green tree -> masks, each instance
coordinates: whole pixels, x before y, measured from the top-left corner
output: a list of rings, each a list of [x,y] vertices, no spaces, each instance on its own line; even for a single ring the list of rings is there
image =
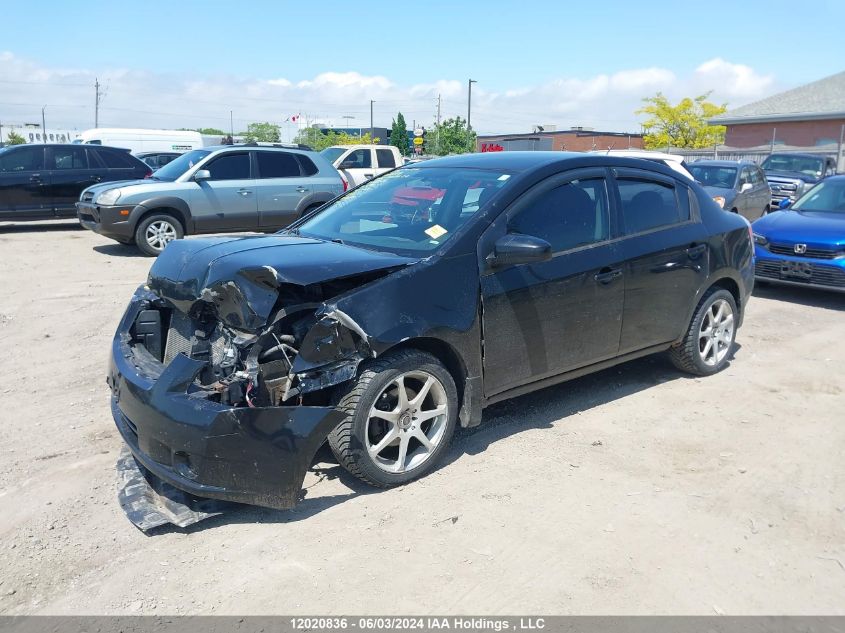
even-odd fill
[[[195,130],[201,134],[206,135],[216,135],[225,136],[229,134],[223,130],[217,128],[211,127],[207,127],[205,128],[199,128]]]
[[[7,138],[6,145],[17,145],[26,143],[25,138],[12,130],[8,133]]]
[[[247,142],[279,142],[281,138],[279,126],[268,122],[257,123],[250,123],[244,136]]]
[[[467,121],[459,116],[447,119],[440,124],[426,130],[425,139],[425,153],[443,156],[451,154],[462,154],[476,151],[476,132],[467,129]]]
[[[368,132],[360,136],[346,133],[323,130],[319,128],[308,127],[300,130],[294,138],[294,142],[310,146],[316,151],[320,151],[325,148],[337,145],[350,145],[365,144],[367,145],[379,142],[379,137],[373,140]]]
[[[724,113],[727,109],[727,104],[717,105],[707,101],[710,92],[693,98],[684,98],[674,106],[662,93],[658,92],[655,96],[644,99],[645,106],[635,112],[639,115],[649,115],[643,123],[645,149],[658,149],[670,147],[681,148],[707,148],[724,141],[726,128],[722,126],[711,126],[706,122],[714,116]]]
[[[393,120],[389,141],[390,145],[397,147],[402,155],[408,155],[409,151],[408,144],[408,139],[406,122],[401,112],[399,112],[395,120]]]

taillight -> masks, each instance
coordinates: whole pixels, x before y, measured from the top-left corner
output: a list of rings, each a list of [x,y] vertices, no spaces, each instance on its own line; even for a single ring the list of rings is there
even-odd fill
[[[151,170],[144,175],[144,179],[148,179],[152,177],[153,171]]]
[[[347,180],[341,175],[341,179],[343,183],[343,192],[345,192],[348,190],[349,186],[349,184]]]

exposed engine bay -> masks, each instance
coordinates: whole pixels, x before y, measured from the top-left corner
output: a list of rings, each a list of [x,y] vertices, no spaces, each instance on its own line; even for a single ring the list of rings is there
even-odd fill
[[[227,321],[244,322],[231,312],[226,319],[220,312],[234,303],[245,303],[243,287],[231,281],[203,290],[185,313],[167,298],[151,298],[139,312],[130,331],[133,346],[142,346],[152,356],[167,367],[179,353],[206,363],[195,384],[209,400],[230,406],[254,407],[327,404],[327,388],[353,378],[359,363],[371,355],[366,335],[352,319],[339,310],[331,310],[323,302],[387,274],[392,271],[388,269],[308,285],[280,284],[273,288],[277,298],[266,324],[252,331],[231,326]]]

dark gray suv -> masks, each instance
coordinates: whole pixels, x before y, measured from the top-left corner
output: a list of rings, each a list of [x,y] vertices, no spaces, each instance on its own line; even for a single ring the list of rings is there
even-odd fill
[[[157,256],[170,241],[191,234],[244,231],[274,231],[284,227],[294,220],[329,201],[344,191],[346,185],[337,171],[317,153],[297,149],[254,145],[208,147],[187,152],[156,171],[150,179],[90,187],[83,192],[77,206],[79,220],[84,227],[123,243],[134,244],[147,255]]]

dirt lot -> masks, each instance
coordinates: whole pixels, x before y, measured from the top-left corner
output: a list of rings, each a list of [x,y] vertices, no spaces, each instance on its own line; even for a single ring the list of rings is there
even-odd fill
[[[96,614],[101,613],[418,613],[845,614],[845,297],[807,291],[760,288],[751,302],[734,362],[722,374],[706,379],[684,378],[662,358],[648,358],[487,409],[482,428],[457,436],[445,465],[432,475],[400,489],[375,493],[350,478],[326,457],[307,478],[307,499],[294,511],[247,510],[212,519],[186,530],[166,529],[148,537],[128,523],[116,501],[114,465],[121,443],[111,421],[104,375],[110,337],[132,291],[143,280],[152,261],[96,235],[66,225],[0,226],[0,510],[0,613]]]

